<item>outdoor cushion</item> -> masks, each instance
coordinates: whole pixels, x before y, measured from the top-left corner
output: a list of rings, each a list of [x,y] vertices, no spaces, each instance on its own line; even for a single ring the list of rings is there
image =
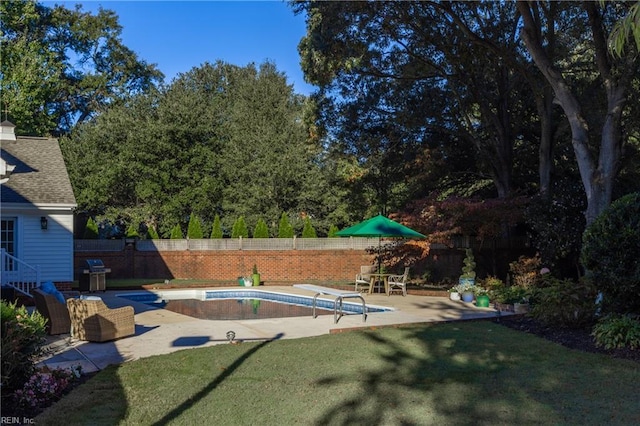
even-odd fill
[[[42,283],[39,289],[43,292],[50,295],[54,296],[60,303],[65,304],[66,304],[66,301],[64,296],[63,295],[55,286],[52,281],[49,281]]]

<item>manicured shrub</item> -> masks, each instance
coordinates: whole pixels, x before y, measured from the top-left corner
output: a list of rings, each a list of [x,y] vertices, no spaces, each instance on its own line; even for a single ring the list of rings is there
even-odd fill
[[[157,231],[156,230],[153,226],[148,226],[147,229],[147,239],[160,239],[160,238]]]
[[[216,215],[213,222],[212,229],[210,237],[212,239],[219,239],[223,238],[223,233],[222,229],[221,222],[219,215]]]
[[[170,235],[170,239],[183,239],[184,237],[181,228],[179,224],[176,224],[172,230],[171,231]]]
[[[640,348],[640,320],[629,315],[620,315],[613,314],[602,317],[594,327],[592,334],[594,338],[596,345],[606,349],[629,348],[634,350]]]
[[[34,361],[42,353],[42,349],[45,342],[45,330],[46,320],[37,310],[30,314],[24,306],[18,307],[16,303],[8,303],[2,299],[0,303],[1,329],[1,388],[3,393],[8,392],[22,388],[24,384],[35,371]]]
[[[243,216],[240,216],[234,223],[232,229],[232,238],[240,238],[238,237],[248,238],[248,229]]]
[[[327,237],[328,236],[330,238],[335,238],[339,237],[336,235],[338,231],[339,233],[339,229],[337,226],[333,225],[332,224],[329,228]]]
[[[287,214],[283,212],[280,219],[278,233],[278,238],[293,238],[294,234],[293,226],[289,222]]]
[[[191,214],[188,225],[187,234],[187,238],[192,239],[202,239],[204,236],[201,225],[200,220],[195,214]]]
[[[317,234],[315,229],[311,223],[310,217],[306,217],[305,219],[303,228],[302,233],[302,238],[317,238]]]
[[[98,226],[94,219],[90,217],[87,222],[83,236],[83,239],[98,239],[99,237],[99,233]]]
[[[258,219],[258,220],[253,233],[253,238],[269,238],[269,232],[268,227],[265,221],[262,218]]]
[[[125,235],[126,238],[139,238],[139,234],[138,231],[137,226],[136,226],[132,224],[127,228]]]
[[[545,279],[545,287],[535,289],[530,298],[531,307],[530,312],[534,318],[545,324],[571,328],[578,328],[593,322],[596,310],[596,291],[594,286],[590,284],[588,280],[574,281],[569,279],[561,280],[547,275]]]
[[[633,193],[618,199],[585,230],[581,255],[581,261],[586,271],[587,275],[602,294],[602,312],[627,313],[640,312],[640,263],[637,258],[640,251],[640,193]]]

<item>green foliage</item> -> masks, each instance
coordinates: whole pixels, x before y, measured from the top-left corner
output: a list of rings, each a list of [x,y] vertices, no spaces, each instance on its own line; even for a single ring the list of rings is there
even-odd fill
[[[535,289],[530,299],[531,307],[530,312],[533,317],[545,324],[564,327],[579,327],[589,324],[593,321],[596,309],[596,290],[587,280],[576,281],[568,279],[562,280],[548,276],[545,280],[545,287]]]
[[[258,274],[258,269],[256,264],[254,264],[252,270],[252,274]]]
[[[489,276],[482,280],[482,286],[491,291],[497,290],[504,287],[504,282],[500,279],[494,276]]]
[[[189,220],[187,234],[187,238],[192,239],[202,239],[204,236],[201,225],[200,220],[197,215],[191,214]]]
[[[136,225],[132,224],[127,227],[125,235],[126,238],[139,238],[138,228]]]
[[[156,231],[155,227],[151,226],[148,226],[147,229],[147,239],[160,239],[160,238],[157,231]]]
[[[592,335],[597,346],[609,349],[629,348],[635,350],[640,348],[640,320],[629,315],[619,315],[611,314],[599,319],[593,330]]]
[[[212,239],[219,239],[223,238],[223,233],[222,229],[221,222],[219,215],[215,215],[212,227],[212,229],[210,237]]]
[[[314,227],[313,226],[309,217],[305,217],[304,225],[302,233],[302,238],[317,238],[317,234]]]
[[[46,332],[46,320],[37,310],[30,314],[24,306],[19,306],[15,303],[8,303],[2,299],[0,303],[1,353],[1,387],[3,394],[21,388],[35,370],[34,360],[42,353]]]
[[[176,224],[172,229],[170,235],[170,239],[183,239],[184,237],[182,230],[179,224]]]
[[[465,257],[463,261],[462,274],[460,278],[474,279],[476,276],[475,268],[476,266],[472,249],[468,248],[465,251]]]
[[[233,224],[231,237],[234,238],[240,238],[238,237],[248,238],[248,229],[243,216],[239,216]]]
[[[327,236],[329,238],[338,238],[337,233],[338,231],[339,233],[339,228],[335,225],[331,224],[333,225],[330,225]]]
[[[266,222],[261,218],[259,218],[254,230],[253,234],[253,238],[269,238],[269,231]]]
[[[279,223],[278,234],[278,238],[293,238],[294,234],[293,228],[289,221],[288,216],[285,211],[283,212],[280,219]]]
[[[530,295],[530,292],[526,289],[521,287],[513,286],[508,287],[504,286],[498,288],[491,291],[490,294],[491,299],[499,303],[506,304],[527,303]]]
[[[94,219],[90,217],[89,216],[85,229],[83,236],[83,239],[98,239],[99,237],[99,233],[98,226]]]
[[[589,277],[603,296],[602,309],[606,312],[625,313],[640,312],[640,263],[637,258],[640,251],[640,193],[633,193],[618,199],[587,228],[584,234],[581,261]]]
[[[87,121],[107,106],[114,104],[133,93],[144,91],[162,80],[162,74],[155,67],[138,58],[134,52],[122,44],[121,33],[122,29],[114,12],[101,9],[95,14],[58,5],[50,8],[34,0],[0,1],[2,60],[0,64],[0,88],[3,103],[9,106],[12,120],[20,134],[43,136],[68,132],[76,121]]]

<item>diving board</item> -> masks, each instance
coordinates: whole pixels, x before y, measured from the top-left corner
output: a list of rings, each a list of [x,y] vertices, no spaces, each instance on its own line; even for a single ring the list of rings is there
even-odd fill
[[[311,291],[316,293],[313,299],[313,318],[317,318],[316,311],[316,301],[318,296],[323,295],[335,296],[334,302],[334,323],[338,323],[338,303],[340,308],[340,318],[343,314],[343,299],[352,298],[357,298],[361,300],[362,306],[362,321],[366,323],[366,306],[363,296],[358,292],[346,291],[309,284],[295,284],[293,287]]]

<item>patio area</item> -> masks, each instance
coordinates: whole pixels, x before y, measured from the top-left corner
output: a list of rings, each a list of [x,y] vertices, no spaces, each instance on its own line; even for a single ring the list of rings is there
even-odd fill
[[[235,342],[278,339],[291,339],[343,332],[358,329],[413,324],[490,318],[505,315],[492,308],[478,308],[471,303],[456,302],[444,297],[365,294],[367,304],[394,308],[392,312],[369,313],[364,323],[360,314],[345,315],[334,325],[333,315],[284,318],[240,320],[201,320],[117,296],[128,291],[109,291],[98,294],[111,309],[128,305],[135,307],[135,335],[110,342],[98,343],[74,340],[67,334],[47,337],[48,354],[42,358],[40,363],[50,368],[67,368],[80,366],[83,373],[95,372],[109,365],[185,349],[229,343],[227,332],[232,331],[235,335]],[[313,297],[313,292],[289,286],[270,286],[259,290]],[[319,296],[331,300],[331,296]]]

